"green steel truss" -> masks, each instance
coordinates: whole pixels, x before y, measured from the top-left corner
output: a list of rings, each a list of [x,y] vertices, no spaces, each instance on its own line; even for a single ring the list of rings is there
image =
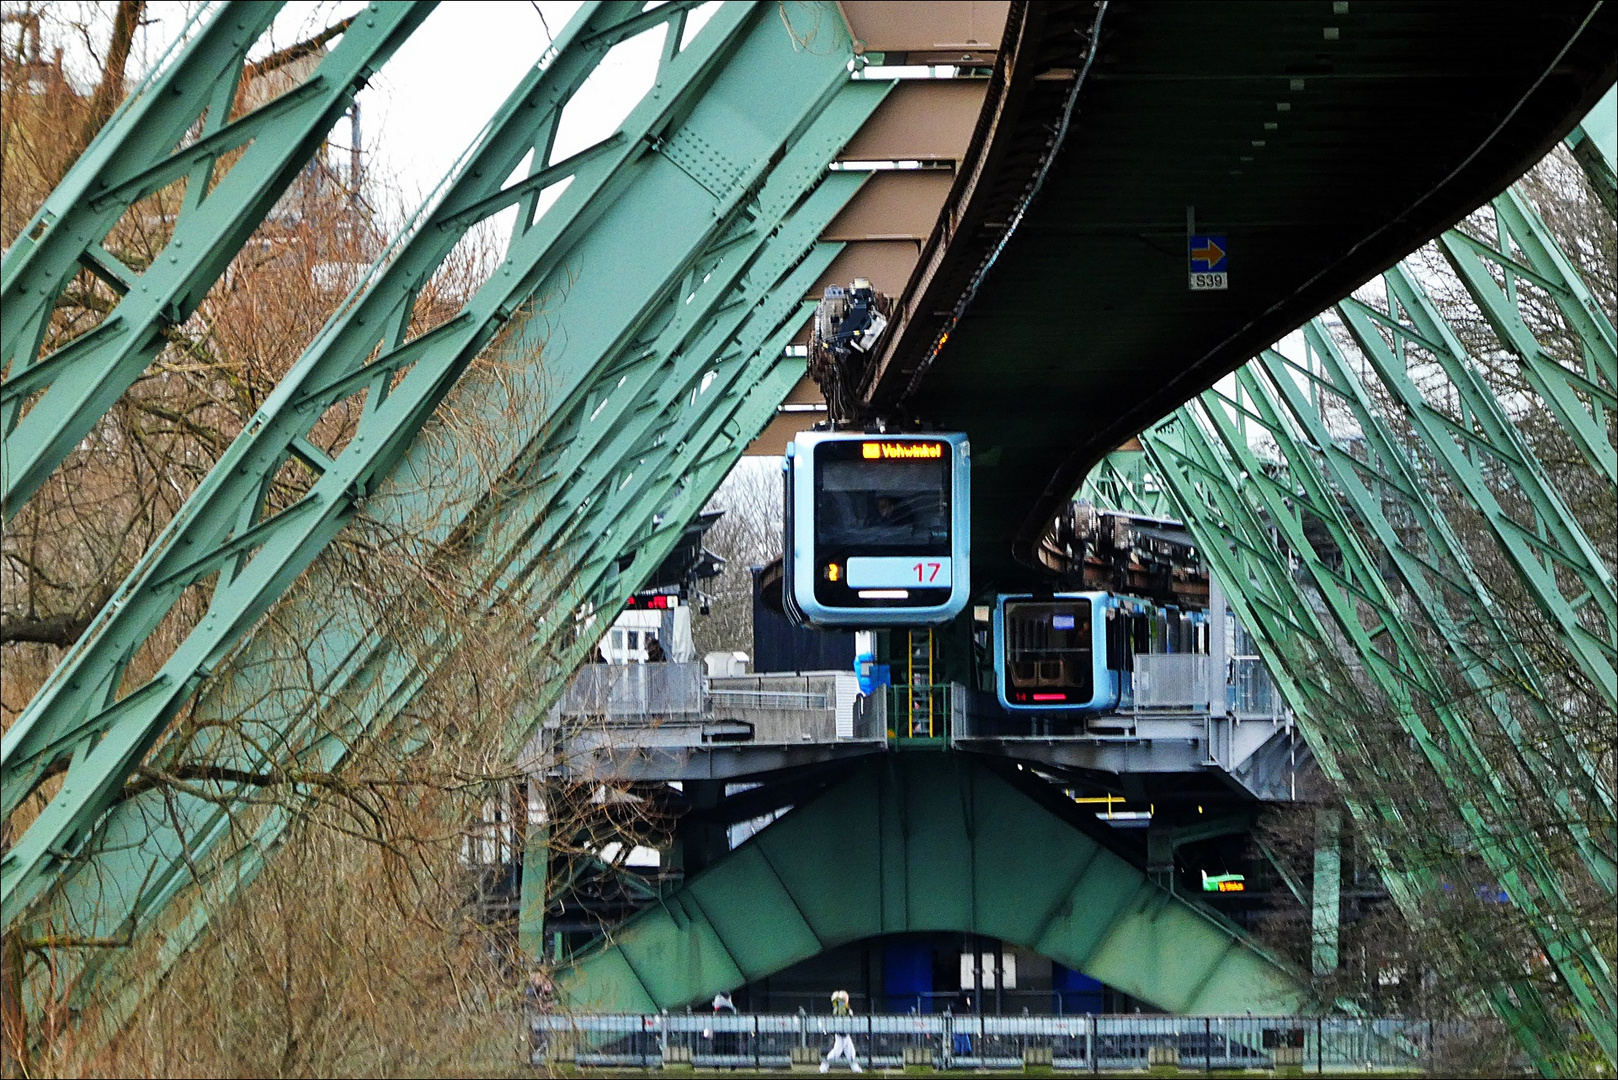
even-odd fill
[[[1228,396],[1212,390],[1185,411],[1248,476],[1244,496],[1255,502],[1327,605],[1338,631],[1378,691],[1393,707],[1401,727],[1439,779],[1459,817],[1469,826],[1475,849],[1541,936],[1539,943],[1593,1022],[1618,1007],[1610,964],[1565,903],[1565,891],[1556,868],[1547,861],[1540,839],[1516,826],[1515,801],[1524,793],[1512,791],[1478,742],[1473,723],[1430,660],[1429,643],[1414,636],[1410,607],[1399,603],[1325,478],[1314,467],[1310,452],[1291,435],[1253,371],[1238,372],[1238,394]],[[1250,450],[1249,438],[1260,430],[1273,439],[1286,468],[1277,475]],[[1326,557],[1305,530],[1308,522],[1324,525],[1338,559]],[[1585,847],[1586,856],[1610,876],[1610,855]]]
[[[1339,718],[1369,714],[1370,707],[1326,620],[1301,590],[1263,515],[1241,492],[1249,478],[1196,429],[1183,430],[1189,417],[1176,417],[1154,428],[1143,441],[1156,468],[1158,481],[1167,485],[1240,622],[1251,632],[1268,668],[1296,716],[1324,776],[1337,788],[1363,836],[1373,839],[1369,850],[1394,901],[1416,926],[1426,922],[1421,899],[1438,888],[1445,867],[1433,850],[1433,836],[1418,810],[1412,813],[1408,796],[1427,784],[1408,754],[1388,751],[1387,733],[1369,731]],[[1495,996],[1492,1001],[1539,1060],[1550,1060],[1563,1052],[1536,987],[1525,982]],[[1464,953],[1467,942],[1454,942]]]
[[[159,65],[107,124],[47,200],[4,259],[0,298],[7,315],[0,333],[0,421],[5,467],[0,476],[0,504],[7,522],[146,367],[172,329],[184,323],[248,237],[311,158],[369,78],[436,6],[435,1],[374,5],[356,17],[315,71],[300,84],[235,120],[229,116],[247,65],[246,54],[283,5],[232,0],[206,20],[170,64]],[[132,267],[104,246],[115,225],[138,201],[183,178],[186,192],[171,237],[148,267]],[[85,269],[118,294],[118,302],[95,326],[44,356],[39,355],[53,311],[73,277]],[[241,151],[227,172],[221,159]]]
[[[978,933],[1031,949],[1174,1013],[1296,1012],[1310,1004],[1299,976],[1257,948],[1234,926],[1151,882],[1142,870],[1107,850],[971,756],[911,753],[859,764],[850,777],[790,813],[583,952],[561,982],[565,996],[580,1011],[650,1012],[690,1005],[846,943],[881,935],[920,932]]]
[[[531,711],[513,722],[510,750],[523,746],[568,671],[637,584],[650,575],[804,369],[782,351],[807,310],[801,300],[838,249],[814,240],[860,183],[860,176],[824,168],[888,90],[888,83],[848,80],[849,42],[799,52],[775,9],[743,4],[723,7],[684,51],[666,49],[657,87],[613,136],[567,162],[547,164],[545,149],[562,105],[612,43],[668,21],[678,42],[684,8],[588,5],[558,38],[554,57],[515,91],[432,214],[391,255],[345,314],[327,327],[294,372],[131,581],[118,613],[173,601],[159,586],[251,554],[216,586],[214,605],[191,654],[236,661],[232,688],[203,696],[198,710],[227,718],[248,707],[230,765],[247,770],[274,762],[259,746],[296,747],[300,764],[335,767],[358,735],[381,733],[432,673],[420,649],[397,650],[378,627],[355,631],[341,591],[317,562],[303,594],[277,616],[306,639],[320,707],[263,695],[252,680],[275,681],[257,638],[236,656],[236,639],[355,510],[347,501],[363,491],[368,520],[434,527],[470,557],[470,575],[485,582],[484,611],[520,604],[534,624],[529,677],[540,688]],[[73,752],[65,786],[5,860],[6,920],[66,927],[85,937],[134,934],[161,917],[168,960],[205,927],[210,904],[251,878],[287,822],[272,812],[244,844],[231,803],[251,794],[219,784],[205,796],[118,797],[124,776],[206,671],[196,664],[122,698],[108,718],[61,673],[30,710],[30,728],[7,735],[8,810],[13,777],[35,776]],[[478,454],[503,479],[494,491],[478,476],[424,519],[420,492],[446,450],[411,437],[456,373],[534,293],[541,298],[516,321],[519,340],[546,351],[527,400],[544,402],[538,415],[485,417],[496,438],[449,449],[449,456]],[[462,313],[412,342],[397,340],[416,288],[469,225],[568,176],[574,181],[542,218],[520,215],[507,261]],[[375,385],[384,392],[337,461],[312,461],[319,478],[301,504],[253,523],[255,488],[292,453],[311,465],[305,431],[330,403]],[[97,671],[95,646],[123,633],[103,622],[66,666]],[[189,529],[205,553],[177,571],[162,564]],[[213,867],[208,889],[165,911],[203,864]],[[529,147],[539,146],[530,180],[500,187]],[[209,527],[232,493],[248,498],[225,514],[241,531]],[[255,484],[232,485],[231,471],[256,463]],[[223,595],[253,574],[250,596]],[[119,1012],[141,992],[131,985]]]
[[[1122,451],[1088,480],[1084,491],[1119,508],[1145,510],[1167,490],[1299,718],[1326,776],[1338,786],[1374,851],[1391,893],[1413,920],[1443,880],[1467,881],[1466,858],[1478,860],[1531,929],[1585,1035],[1612,1061],[1618,1000],[1611,963],[1569,904],[1577,894],[1613,897],[1618,841],[1611,777],[1566,723],[1566,671],[1551,671],[1500,603],[1499,565],[1508,566],[1603,708],[1614,700],[1612,571],[1580,526],[1550,473],[1408,266],[1385,274],[1380,305],[1351,297],[1303,329],[1301,359],[1273,349],[1142,436],[1148,461]],[[1511,190],[1493,202],[1494,242],[1451,229],[1436,245],[1491,331],[1519,378],[1519,396],[1540,403],[1598,482],[1612,485],[1613,327],[1525,198]],[[1546,1073],[1564,1073],[1573,1067],[1545,996],[1519,983],[1492,996]],[[1467,831],[1461,850],[1434,852],[1425,812],[1435,795]],[[1375,698],[1387,703],[1409,755],[1351,721]],[[1558,315],[1565,332],[1535,335],[1524,314],[1530,301]],[[1357,364],[1332,329],[1335,320],[1356,347]]]
[[[1155,517],[1170,517],[1176,512],[1169,492],[1156,482],[1144,451],[1121,449],[1107,456],[1086,477],[1077,498],[1095,505]]]
[[[1338,305],[1337,312],[1380,383],[1400,403],[1402,415],[1453,482],[1461,488],[1479,512],[1501,551],[1546,613],[1570,653],[1610,708],[1618,701],[1618,603],[1613,576],[1498,399],[1484,383],[1453,330],[1442,319],[1408,267],[1397,266],[1384,275],[1388,309],[1351,298]],[[1445,378],[1443,384],[1419,387],[1409,368],[1435,362]],[[1519,509],[1507,508],[1491,480],[1510,479]],[[1460,418],[1452,418],[1445,396],[1459,405]]]
[[[1618,216],[1618,113],[1618,87],[1610,88],[1597,105],[1565,140],[1565,144],[1586,173],[1597,195],[1610,215]]]

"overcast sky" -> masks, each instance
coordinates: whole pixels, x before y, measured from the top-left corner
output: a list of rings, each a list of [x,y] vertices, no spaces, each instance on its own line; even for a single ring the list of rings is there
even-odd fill
[[[362,139],[377,177],[395,180],[411,209],[441,178],[549,44],[551,33],[559,33],[580,5],[577,0],[460,0],[439,5],[360,94]],[[593,142],[626,113],[649,85],[662,30],[614,50],[575,99],[557,139],[557,153],[564,155]],[[46,8],[70,70],[81,75],[96,69],[92,50],[102,54],[110,27],[109,6],[66,0]],[[302,40],[364,6],[355,0],[295,0],[287,3],[267,36],[249,53],[255,58]],[[146,30],[133,60],[137,71],[151,66],[180,34],[199,4],[160,0],[149,5]],[[332,133],[334,148],[347,148],[348,124],[340,123]]]

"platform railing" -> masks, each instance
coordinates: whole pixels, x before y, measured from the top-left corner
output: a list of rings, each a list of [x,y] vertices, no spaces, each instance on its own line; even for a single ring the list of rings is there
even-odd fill
[[[596,717],[609,721],[641,722],[650,717],[702,713],[707,701],[707,681],[702,663],[670,663],[588,664],[581,667],[572,679],[559,704],[560,715]]]
[[[875,1014],[840,1017],[799,1013],[795,1015],[707,1013],[533,1015],[530,1019],[534,1062],[584,1066],[655,1069],[673,1064],[704,1068],[784,1069],[820,1062],[839,1033],[849,1035],[863,1067],[1020,1068],[1030,1065],[1085,1071],[1141,1071],[1168,1066],[1204,1070],[1301,1070],[1335,1075],[1427,1070],[1448,1040],[1469,1037],[1466,1024],[1405,1018],[1120,1015],[1038,1016],[983,1016],[942,1013]]]

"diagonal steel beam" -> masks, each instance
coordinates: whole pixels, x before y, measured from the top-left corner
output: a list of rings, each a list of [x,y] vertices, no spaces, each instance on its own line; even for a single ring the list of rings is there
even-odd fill
[[[1319,452],[1334,489],[1349,501],[1357,519],[1370,528],[1386,557],[1436,628],[1438,639],[1468,680],[1488,701],[1488,711],[1529,774],[1561,809],[1571,829],[1588,832],[1582,815],[1597,812],[1612,820],[1614,805],[1610,781],[1568,733],[1544,696],[1534,666],[1516,634],[1506,627],[1478,569],[1448,520],[1426,490],[1416,467],[1395,441],[1343,359],[1329,332],[1316,320],[1305,329],[1305,345],[1312,360],[1301,365],[1270,349],[1258,361],[1286,406],[1292,421]],[[1363,461],[1341,445],[1322,416],[1323,405],[1306,397],[1300,379],[1312,390],[1330,392],[1334,406],[1346,409],[1353,417],[1367,458]],[[1601,844],[1586,834],[1578,842],[1593,873],[1612,892],[1614,838],[1603,828]],[[1407,514],[1421,543],[1431,549],[1431,558],[1423,558],[1414,542],[1390,521],[1384,507],[1391,502]],[[1505,691],[1516,689],[1534,727],[1532,734],[1523,728]],[[1579,790],[1586,808],[1577,811],[1569,802],[1566,787],[1570,782]],[[1316,362],[1324,369],[1318,374],[1311,370]],[[1544,758],[1538,748],[1550,748]]]
[[[1600,200],[1609,214],[1618,214],[1618,145],[1618,86],[1610,89],[1578,126],[1565,138],[1564,143],[1581,166]]]
[[[1618,655],[1613,636],[1618,629],[1618,603],[1612,575],[1494,395],[1482,384],[1461,344],[1407,270],[1396,266],[1384,276],[1393,310],[1387,313],[1352,298],[1336,307],[1355,342],[1384,386],[1391,392],[1411,426],[1478,511],[1527,588],[1609,708],[1618,705]],[[1439,364],[1466,411],[1467,425],[1460,426],[1427,398],[1408,373],[1407,344],[1417,344]],[[1513,480],[1532,512],[1533,523],[1525,526],[1503,508],[1474,456],[1483,451]],[[1583,586],[1571,599],[1558,579],[1557,566]],[[1379,327],[1392,333],[1393,345],[1384,340]]]
[[[234,0],[216,12],[178,58],[133,95],[64,178],[5,259],[0,299],[6,310],[0,365],[9,375],[0,386],[0,429],[5,467],[0,474],[0,505],[8,522],[163,347],[167,333],[187,320],[248,237],[323,144],[330,129],[352,105],[355,95],[436,6],[436,0],[386,5],[361,13],[305,82],[242,117],[229,119],[249,48],[280,9],[280,3],[249,4]],[[187,175],[187,192],[171,237],[142,273],[125,266],[103,246],[116,223],[136,201]],[[93,331],[36,358],[61,292],[85,266],[122,295]],[[205,110],[204,136],[176,150],[175,146]],[[221,176],[217,174],[223,156],[241,150],[240,159]]]
[[[1545,858],[1539,837],[1527,835],[1513,825],[1516,797],[1479,745],[1469,718],[1455,708],[1424,647],[1411,636],[1406,616],[1332,490],[1328,488],[1248,368],[1237,372],[1238,394],[1233,397],[1212,389],[1201,398],[1199,412],[1234,459],[1249,455],[1249,424],[1273,440],[1286,467],[1279,477],[1256,473],[1250,496],[1259,500],[1309,573],[1350,647],[1394,707],[1394,716],[1442,782],[1459,815],[1471,830],[1473,847],[1526,916],[1544,950],[1579,1004],[1586,1026],[1610,1054],[1611,1029],[1601,1019],[1618,1007],[1618,994],[1610,966],[1566,902],[1566,883]],[[1311,545],[1303,529],[1305,512],[1326,527],[1343,563],[1335,569]],[[1425,716],[1435,717],[1440,731],[1430,730]],[[1378,636],[1391,643],[1391,650],[1377,648]]]
[[[173,715],[256,620],[355,513],[359,501],[392,472],[423,422],[466,365],[511,318],[602,212],[637,177],[663,158],[653,147],[660,138],[680,135],[681,111],[692,107],[756,13],[750,5],[722,8],[689,48],[669,60],[658,89],[631,112],[619,136],[622,148],[580,166],[567,189],[540,221],[513,240],[513,253],[468,303],[463,327],[444,335],[396,380],[384,378],[368,390],[359,429],[307,495],[319,505],[269,535],[249,562],[217,580],[208,615],[164,665],[159,689],[69,766],[71,780],[0,866],[8,888],[4,903],[8,922],[48,880],[38,875],[67,854]],[[39,756],[43,746],[61,747],[80,729],[90,738],[128,654],[153,630],[189,582],[172,574],[230,538],[230,532],[276,516],[257,502],[264,484],[337,397],[326,392],[309,402],[302,391],[362,367],[380,341],[384,354],[398,347],[416,291],[459,239],[459,231],[438,229],[436,221],[497,190],[574,91],[611,45],[619,22],[639,14],[634,4],[586,6],[558,38],[553,60],[525,78],[491,125],[442,202],[320,336],[137,568],[107,609],[7,734],[3,746],[8,812],[65,752]],[[746,191],[745,183],[723,198],[703,197],[728,212]],[[596,45],[575,48],[573,39],[587,34]],[[536,155],[535,169],[551,165]]]
[[[687,388],[692,394],[688,422],[705,421],[689,432],[661,424],[628,452],[649,453],[656,444],[702,451],[700,468],[663,470],[679,480],[680,497],[662,506],[642,492],[633,515],[622,510],[611,525],[627,543],[652,513],[664,523],[650,530],[627,573],[577,577],[575,581],[608,581],[596,588],[596,602],[621,604],[636,581],[652,571],[693,515],[734,459],[767,420],[801,371],[802,363],[760,370],[756,357],[778,354],[805,313],[798,302],[835,252],[835,246],[821,246],[806,260],[802,254],[862,180],[842,173],[822,178],[825,163],[870,113],[889,87],[878,82],[843,83],[841,67],[833,69],[838,90],[828,101],[813,99],[809,112],[819,114],[805,125],[786,125],[795,139],[729,234],[720,234],[693,263],[707,282],[694,295],[661,286],[653,309],[686,314],[708,311],[711,322],[682,323],[653,316],[628,320],[638,330],[619,332],[617,350],[639,351],[647,326],[682,326],[663,343],[679,355],[647,360],[660,374],[655,380],[623,380],[644,390],[644,397],[662,413]],[[103,835],[127,842],[146,822],[138,848],[113,842],[87,854],[66,883],[66,909],[78,912],[77,923],[131,928],[161,911],[231,826],[232,817],[211,800],[189,800],[196,808],[153,830],[150,811],[133,804],[115,807]],[[417,656],[394,657],[376,641],[321,632],[322,655],[342,655],[333,695],[359,699],[368,713],[356,730],[380,730],[405,707],[427,674]],[[276,815],[261,829],[257,842],[229,857],[216,879],[230,884],[250,878],[286,823]],[[206,926],[208,902],[197,902],[165,925],[165,948],[191,939]],[[542,510],[526,477],[517,471],[510,484],[526,498],[488,500],[505,518],[523,521]],[[305,759],[335,766],[349,750],[351,735],[321,739],[304,751]],[[614,383],[625,367],[615,350],[595,362],[595,382]],[[556,610],[555,594],[529,582],[527,602],[543,613]],[[600,309],[577,289],[556,310],[562,325],[569,326],[568,304]],[[591,393],[561,397],[575,412],[597,400]],[[602,549],[606,536],[589,532],[591,555]],[[724,345],[738,361],[706,358]],[[733,370],[744,371],[733,391],[722,394]],[[728,380],[706,385],[707,366]],[[285,728],[287,722],[268,717],[258,723]],[[273,754],[243,767],[274,763]],[[541,654],[553,647],[547,641],[535,640]],[[183,793],[167,803],[187,805]],[[486,508],[473,512],[469,521],[492,511]],[[755,360],[740,364],[754,345]],[[307,730],[331,730],[324,723]],[[683,270],[672,277],[691,279]]]
[[[1493,246],[1456,229],[1441,235],[1438,246],[1500,341],[1517,356],[1519,371],[1590,464],[1611,485],[1618,484],[1618,452],[1610,442],[1608,417],[1618,406],[1618,345],[1612,324],[1528,202],[1510,188],[1493,201],[1497,240]],[[1563,358],[1541,343],[1523,316],[1519,282],[1525,280],[1545,290],[1568,326],[1580,356]],[[1513,243],[1530,264],[1524,267],[1512,253]]]
[[[1294,712],[1326,777],[1334,784],[1360,829],[1392,898],[1413,925],[1426,924],[1422,898],[1436,889],[1447,864],[1429,853],[1423,815],[1403,808],[1408,796],[1422,786],[1403,755],[1392,755],[1393,773],[1384,771],[1390,755],[1361,741],[1352,723],[1343,723],[1344,704],[1360,695],[1348,668],[1334,664],[1336,649],[1311,603],[1298,588],[1284,545],[1272,537],[1267,523],[1242,494],[1252,474],[1229,463],[1202,436],[1185,409],[1140,436],[1143,446],[1220,580],[1238,583],[1225,593],[1243,625],[1251,631],[1268,668]],[[1490,1002],[1540,1062],[1553,1070],[1566,1052],[1535,987],[1527,982],[1489,994]]]

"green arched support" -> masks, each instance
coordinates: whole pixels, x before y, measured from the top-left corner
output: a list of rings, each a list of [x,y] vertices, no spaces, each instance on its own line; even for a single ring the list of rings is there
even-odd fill
[[[861,765],[849,779],[785,816],[655,906],[638,914],[578,957],[562,984],[572,1007],[582,1011],[649,1012],[685,1005],[776,972],[830,948],[877,935],[935,931],[976,933],[1028,948],[1170,1012],[1204,1014],[1297,1012],[1309,1000],[1299,977],[1255,946],[1240,930],[1149,881],[1144,873],[1062,820],[984,765],[964,754],[901,752]]]

